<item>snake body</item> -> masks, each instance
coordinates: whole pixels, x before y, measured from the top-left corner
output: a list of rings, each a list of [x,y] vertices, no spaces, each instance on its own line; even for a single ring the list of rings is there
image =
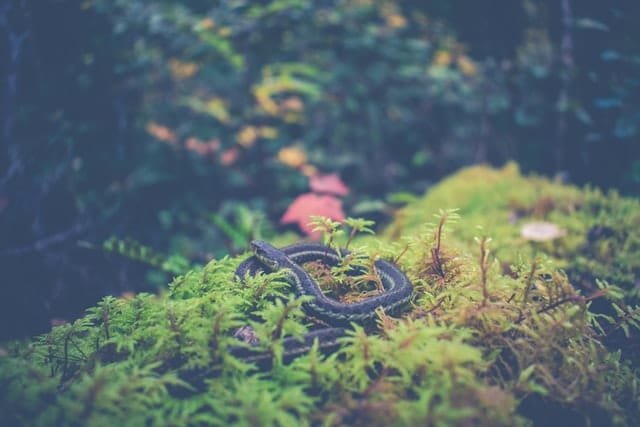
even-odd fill
[[[411,283],[403,272],[398,269],[394,264],[384,260],[376,260],[374,266],[384,289],[382,293],[354,303],[342,303],[326,296],[315,281],[300,265],[308,262],[319,261],[331,267],[338,265],[349,252],[343,248],[339,253],[327,246],[316,243],[300,243],[277,249],[265,241],[255,240],[251,244],[254,255],[240,264],[236,271],[236,276],[241,280],[248,274],[253,276],[259,271],[275,272],[284,270],[286,280],[292,287],[297,296],[309,296],[314,297],[302,307],[307,314],[321,320],[331,327],[311,331],[300,341],[286,337],[283,343],[285,358],[292,358],[307,351],[317,338],[321,349],[328,350],[337,347],[337,338],[343,335],[351,323],[370,324],[376,319],[376,309],[381,308],[388,314],[396,313],[411,300],[413,288]],[[247,347],[240,347],[231,352],[237,357],[251,361],[260,361],[264,355],[257,354]]]

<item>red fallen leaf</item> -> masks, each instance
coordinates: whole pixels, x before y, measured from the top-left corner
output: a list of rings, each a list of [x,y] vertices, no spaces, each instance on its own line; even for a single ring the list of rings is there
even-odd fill
[[[282,224],[293,223],[297,223],[301,230],[312,239],[319,239],[322,234],[313,231],[313,227],[310,223],[310,216],[323,216],[340,222],[346,218],[342,208],[342,204],[341,200],[331,195],[319,195],[312,193],[306,193],[298,196],[289,206],[280,221]]]
[[[349,193],[349,189],[336,173],[323,175],[317,174],[310,177],[309,184],[312,191],[319,193],[323,193],[332,194],[338,196],[344,196]]]

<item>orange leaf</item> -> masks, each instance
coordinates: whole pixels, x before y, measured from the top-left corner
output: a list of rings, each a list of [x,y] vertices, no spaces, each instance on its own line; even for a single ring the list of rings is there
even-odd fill
[[[349,189],[339,177],[336,173],[332,174],[320,175],[319,174],[311,176],[309,182],[311,190],[318,193],[323,193],[332,194],[338,196],[344,196],[349,193]]]
[[[437,66],[446,67],[447,67],[451,64],[452,58],[451,54],[449,52],[440,50],[442,51],[437,52],[433,61]]]
[[[290,167],[294,168],[298,168],[305,164],[307,160],[307,156],[303,149],[299,147],[295,146],[289,146],[281,149],[278,153],[278,160],[282,163]]]
[[[340,222],[346,218],[342,208],[342,204],[341,200],[331,195],[319,195],[312,193],[306,193],[299,196],[291,203],[281,219],[280,222],[284,224],[291,223],[297,223],[304,233],[313,239],[318,239],[322,236],[317,232],[313,232],[313,227],[310,223],[310,216],[323,216]]]
[[[167,127],[157,123],[153,122],[148,122],[146,128],[147,132],[159,140],[173,144],[177,144],[177,137],[173,131]]]
[[[173,58],[169,60],[169,65],[173,78],[177,80],[183,80],[191,77],[197,72],[199,68],[198,64],[191,62],[184,62]]]

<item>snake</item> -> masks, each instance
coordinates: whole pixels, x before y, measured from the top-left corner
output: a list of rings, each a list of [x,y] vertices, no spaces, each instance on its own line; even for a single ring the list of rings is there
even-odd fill
[[[388,261],[379,259],[374,262],[374,268],[385,291],[353,303],[342,303],[325,295],[318,284],[302,267],[304,263],[319,261],[330,267],[338,266],[350,252],[346,249],[336,250],[320,243],[306,242],[293,244],[279,249],[262,240],[255,240],[250,243],[253,255],[239,265],[235,273],[236,277],[241,281],[248,275],[254,276],[259,272],[284,272],[285,281],[291,286],[297,297],[307,296],[312,297],[301,306],[305,313],[327,325],[327,327],[311,330],[300,339],[289,337],[283,339],[283,359],[288,360],[308,352],[316,341],[321,352],[331,352],[339,346],[339,338],[343,337],[352,324],[370,325],[374,323],[379,309],[383,309],[386,314],[397,314],[411,299],[413,292],[413,286],[405,274],[394,264]],[[249,362],[264,362],[269,360],[271,356],[255,349],[259,344],[253,337],[250,329],[242,328],[234,334],[252,346],[235,346],[230,350],[234,356]],[[356,268],[355,274],[359,273]]]

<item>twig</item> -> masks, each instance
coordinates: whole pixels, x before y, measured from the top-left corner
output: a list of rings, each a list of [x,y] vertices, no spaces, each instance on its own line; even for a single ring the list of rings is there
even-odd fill
[[[482,300],[482,307],[486,306],[488,298],[487,283],[487,275],[488,265],[487,261],[488,255],[488,251],[486,247],[487,237],[483,237],[480,242],[480,261],[481,279],[483,299]]]
[[[406,244],[402,251],[393,259],[393,263],[397,265],[399,261],[402,256],[407,252],[409,248],[409,244]]]
[[[431,313],[436,311],[441,306],[444,301],[444,298],[440,298],[433,307],[426,311],[424,314],[431,314]]]
[[[578,295],[573,295],[563,298],[552,303],[537,310],[536,309],[536,314],[541,314],[547,312],[556,308],[564,304],[569,302],[586,303],[602,297],[606,294],[606,290],[600,290],[586,297]],[[519,323],[523,321],[527,316],[523,313],[516,319],[515,323]]]
[[[441,216],[435,235],[436,245],[431,248],[432,262],[435,272],[444,280],[445,275],[441,259],[440,260],[441,243],[443,228],[448,216],[448,215],[445,211]]]
[[[531,269],[527,278],[524,295],[523,296],[522,305],[524,306],[528,300],[528,296],[533,284],[533,279],[535,272],[537,268],[537,259],[536,261],[535,257],[531,265]]]

